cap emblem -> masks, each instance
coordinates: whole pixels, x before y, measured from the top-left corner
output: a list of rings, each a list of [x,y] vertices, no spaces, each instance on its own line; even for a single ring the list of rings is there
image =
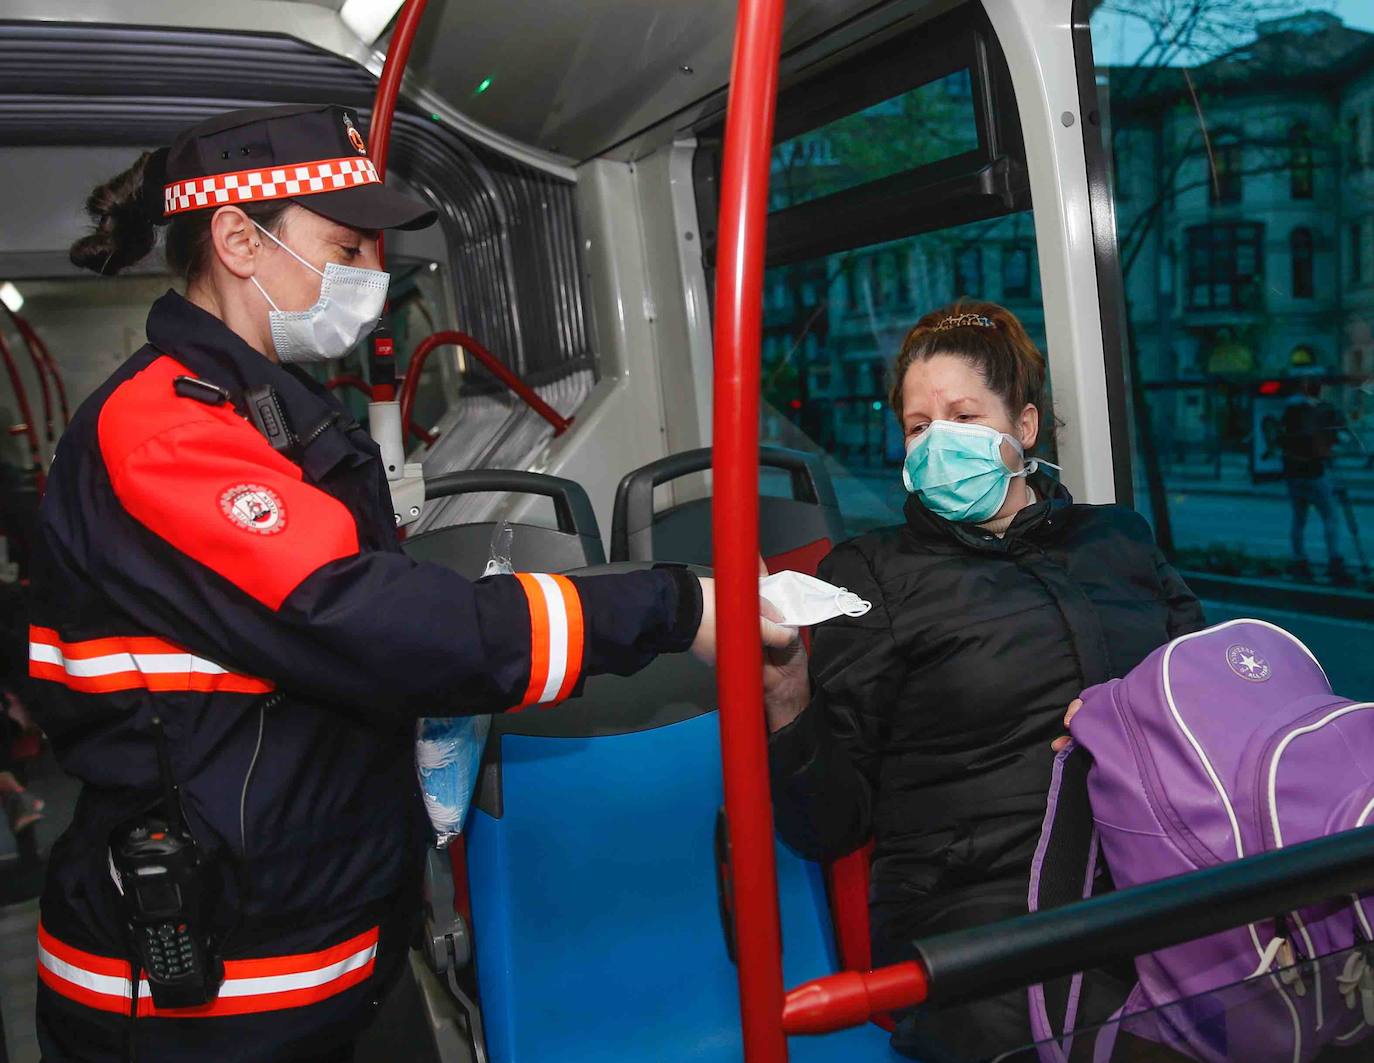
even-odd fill
[[[366,144],[363,137],[354,125],[350,117],[345,113],[343,120],[349,141],[360,154],[365,155],[367,151]]]

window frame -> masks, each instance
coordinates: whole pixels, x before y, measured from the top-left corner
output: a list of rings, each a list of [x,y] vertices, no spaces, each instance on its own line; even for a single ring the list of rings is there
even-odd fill
[[[1090,21],[1096,0],[1072,0],[1071,27],[1080,112],[1087,120],[1080,122],[1089,194],[1089,211],[1098,289],[1098,299],[1116,502],[1129,508],[1135,505],[1134,449],[1132,443],[1132,394],[1129,386],[1127,349],[1129,325],[1127,316],[1124,280],[1121,267],[1109,147],[1104,134]],[[1160,544],[1167,545],[1169,531],[1165,528]]]
[[[845,55],[820,71],[780,88],[774,132],[775,145],[968,68],[978,148],[770,213],[768,218],[765,266],[772,267],[1030,210],[1030,190],[1019,118],[1009,70],[981,3],[967,3],[873,45]],[[694,174],[699,217],[715,217],[724,118],[716,117],[698,129]],[[713,277],[717,250],[715,233],[703,240],[702,251],[708,281]]]

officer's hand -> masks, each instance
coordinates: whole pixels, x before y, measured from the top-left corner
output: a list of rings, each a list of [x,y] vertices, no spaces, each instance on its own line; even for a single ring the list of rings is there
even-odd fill
[[[705,663],[714,664],[716,656],[716,617],[714,579],[707,577],[699,577],[702,594],[702,619],[691,648],[692,652]],[[765,650],[783,650],[796,639],[796,631],[773,622],[762,614],[765,608],[772,609],[760,598],[760,614],[761,636]]]
[[[792,722],[802,711],[810,701],[810,688],[807,667],[807,656],[798,631],[793,628],[781,628],[789,633],[790,639],[784,647],[773,647],[765,643],[763,676],[765,713],[769,732],[775,732]],[[761,605],[765,624],[781,618],[771,603],[761,599]]]

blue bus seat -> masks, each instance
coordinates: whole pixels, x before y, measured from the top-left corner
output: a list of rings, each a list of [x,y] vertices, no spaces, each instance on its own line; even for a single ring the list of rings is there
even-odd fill
[[[465,859],[454,860],[456,907],[467,907],[486,1056],[493,1063],[656,1063],[664,1059],[735,1063],[742,1058],[736,974],[722,921],[715,843],[716,823],[723,796],[713,674],[686,654],[661,657],[635,677],[597,676],[587,681],[582,697],[551,709],[494,717],[482,777],[464,835]],[[793,985],[837,969],[821,869],[777,847],[787,984]],[[565,536],[577,537],[594,565],[599,538],[574,485],[528,474],[501,473],[502,486],[483,469],[435,486],[437,495],[484,489],[526,490],[554,497],[561,527],[515,534],[519,568],[564,570]],[[491,524],[479,530],[442,529],[406,544],[410,552],[475,575],[485,558]],[[892,1058],[882,1031],[867,1027],[818,1038],[794,1038],[791,1059],[807,1063],[850,1057],[881,1060]],[[816,527],[803,520],[790,525],[805,541],[779,536],[774,550],[816,550]],[[597,566],[599,572],[644,564]],[[519,557],[522,537],[532,551]]]
[[[715,816],[723,800],[717,715],[709,712],[647,730],[589,738],[500,734],[501,815],[475,809],[466,828],[476,967],[489,1059],[494,1063],[735,1063],[742,1059],[736,970],[729,958],[720,906],[715,850]],[[837,968],[820,868],[777,846],[786,983],[794,985]],[[867,1026],[817,1038],[792,1038],[790,1057],[796,1063],[895,1059],[883,1031]]]

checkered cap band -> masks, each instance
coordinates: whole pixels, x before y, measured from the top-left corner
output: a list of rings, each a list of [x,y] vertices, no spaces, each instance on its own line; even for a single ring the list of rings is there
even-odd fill
[[[175,182],[164,186],[164,214],[168,216],[209,207],[311,195],[381,182],[373,163],[365,157],[351,157],[292,164],[220,174]]]

